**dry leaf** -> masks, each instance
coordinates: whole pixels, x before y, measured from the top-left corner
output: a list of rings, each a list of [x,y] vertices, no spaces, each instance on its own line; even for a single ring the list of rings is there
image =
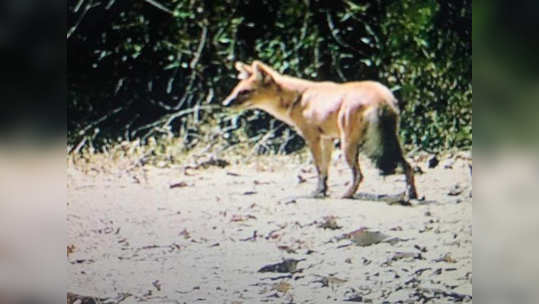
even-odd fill
[[[175,183],[170,185],[169,187],[170,189],[174,188],[187,187],[188,185],[187,183],[182,181],[182,182]]]
[[[283,293],[287,293],[289,289],[290,291],[291,286],[290,284],[284,281],[281,281],[278,283],[273,284],[272,289],[273,290]]]
[[[76,245],[70,244],[72,245],[68,245],[67,248],[67,256],[68,256],[73,253],[76,247],[74,246]]]

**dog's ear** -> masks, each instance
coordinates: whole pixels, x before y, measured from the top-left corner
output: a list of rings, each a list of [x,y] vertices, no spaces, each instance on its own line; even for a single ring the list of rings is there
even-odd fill
[[[251,76],[253,72],[251,66],[245,64],[239,61],[235,63],[235,67],[238,71],[239,72],[237,76],[238,79],[245,79]]]
[[[265,85],[266,85],[270,84],[274,82],[273,76],[271,75],[269,71],[267,71],[263,64],[257,61],[254,61],[252,65],[252,70],[255,76],[256,80],[260,82]]]

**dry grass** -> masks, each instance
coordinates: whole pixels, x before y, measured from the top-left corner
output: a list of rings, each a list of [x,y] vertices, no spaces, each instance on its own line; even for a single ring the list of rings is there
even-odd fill
[[[238,138],[238,144],[230,144],[227,139],[220,137],[214,128],[193,142],[187,143],[181,138],[170,133],[159,137],[149,137],[144,142],[139,139],[131,141],[122,141],[101,146],[99,150],[90,143],[85,143],[84,147],[78,150],[68,146],[68,151],[77,150],[67,154],[67,167],[89,175],[103,174],[119,174],[128,173],[144,167],[165,168],[199,167],[199,166],[212,161],[224,161],[231,164],[242,165],[259,165],[265,163],[302,163],[310,160],[310,155],[306,148],[289,155],[271,153],[259,154],[257,148],[261,143],[252,141],[244,134],[236,134]]]

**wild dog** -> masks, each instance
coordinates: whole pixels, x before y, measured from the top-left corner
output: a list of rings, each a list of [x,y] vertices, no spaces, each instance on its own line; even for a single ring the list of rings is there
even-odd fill
[[[399,112],[396,99],[390,90],[380,83],[373,81],[363,81],[342,83],[310,81],[283,75],[259,61],[255,61],[250,65],[237,61],[235,67],[238,71],[239,82],[227,98],[223,101],[223,105],[243,109],[254,108],[264,110],[276,118],[295,128],[305,140],[311,152],[318,175],[318,183],[313,197],[325,197],[327,190],[328,168],[330,164],[334,139],[340,139],[341,145],[346,162],[352,172],[352,181],[342,198],[353,198],[363,178],[358,159],[359,150],[370,157],[383,175],[392,174],[399,165],[403,168],[407,186],[407,197],[418,198],[415,185],[413,171],[409,163],[404,159],[402,149],[398,138]]]

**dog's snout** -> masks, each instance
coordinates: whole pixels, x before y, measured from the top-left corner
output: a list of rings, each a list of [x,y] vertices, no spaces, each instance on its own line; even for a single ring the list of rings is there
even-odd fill
[[[230,106],[235,103],[236,99],[234,96],[232,96],[227,98],[223,101],[222,105],[226,107]]]

